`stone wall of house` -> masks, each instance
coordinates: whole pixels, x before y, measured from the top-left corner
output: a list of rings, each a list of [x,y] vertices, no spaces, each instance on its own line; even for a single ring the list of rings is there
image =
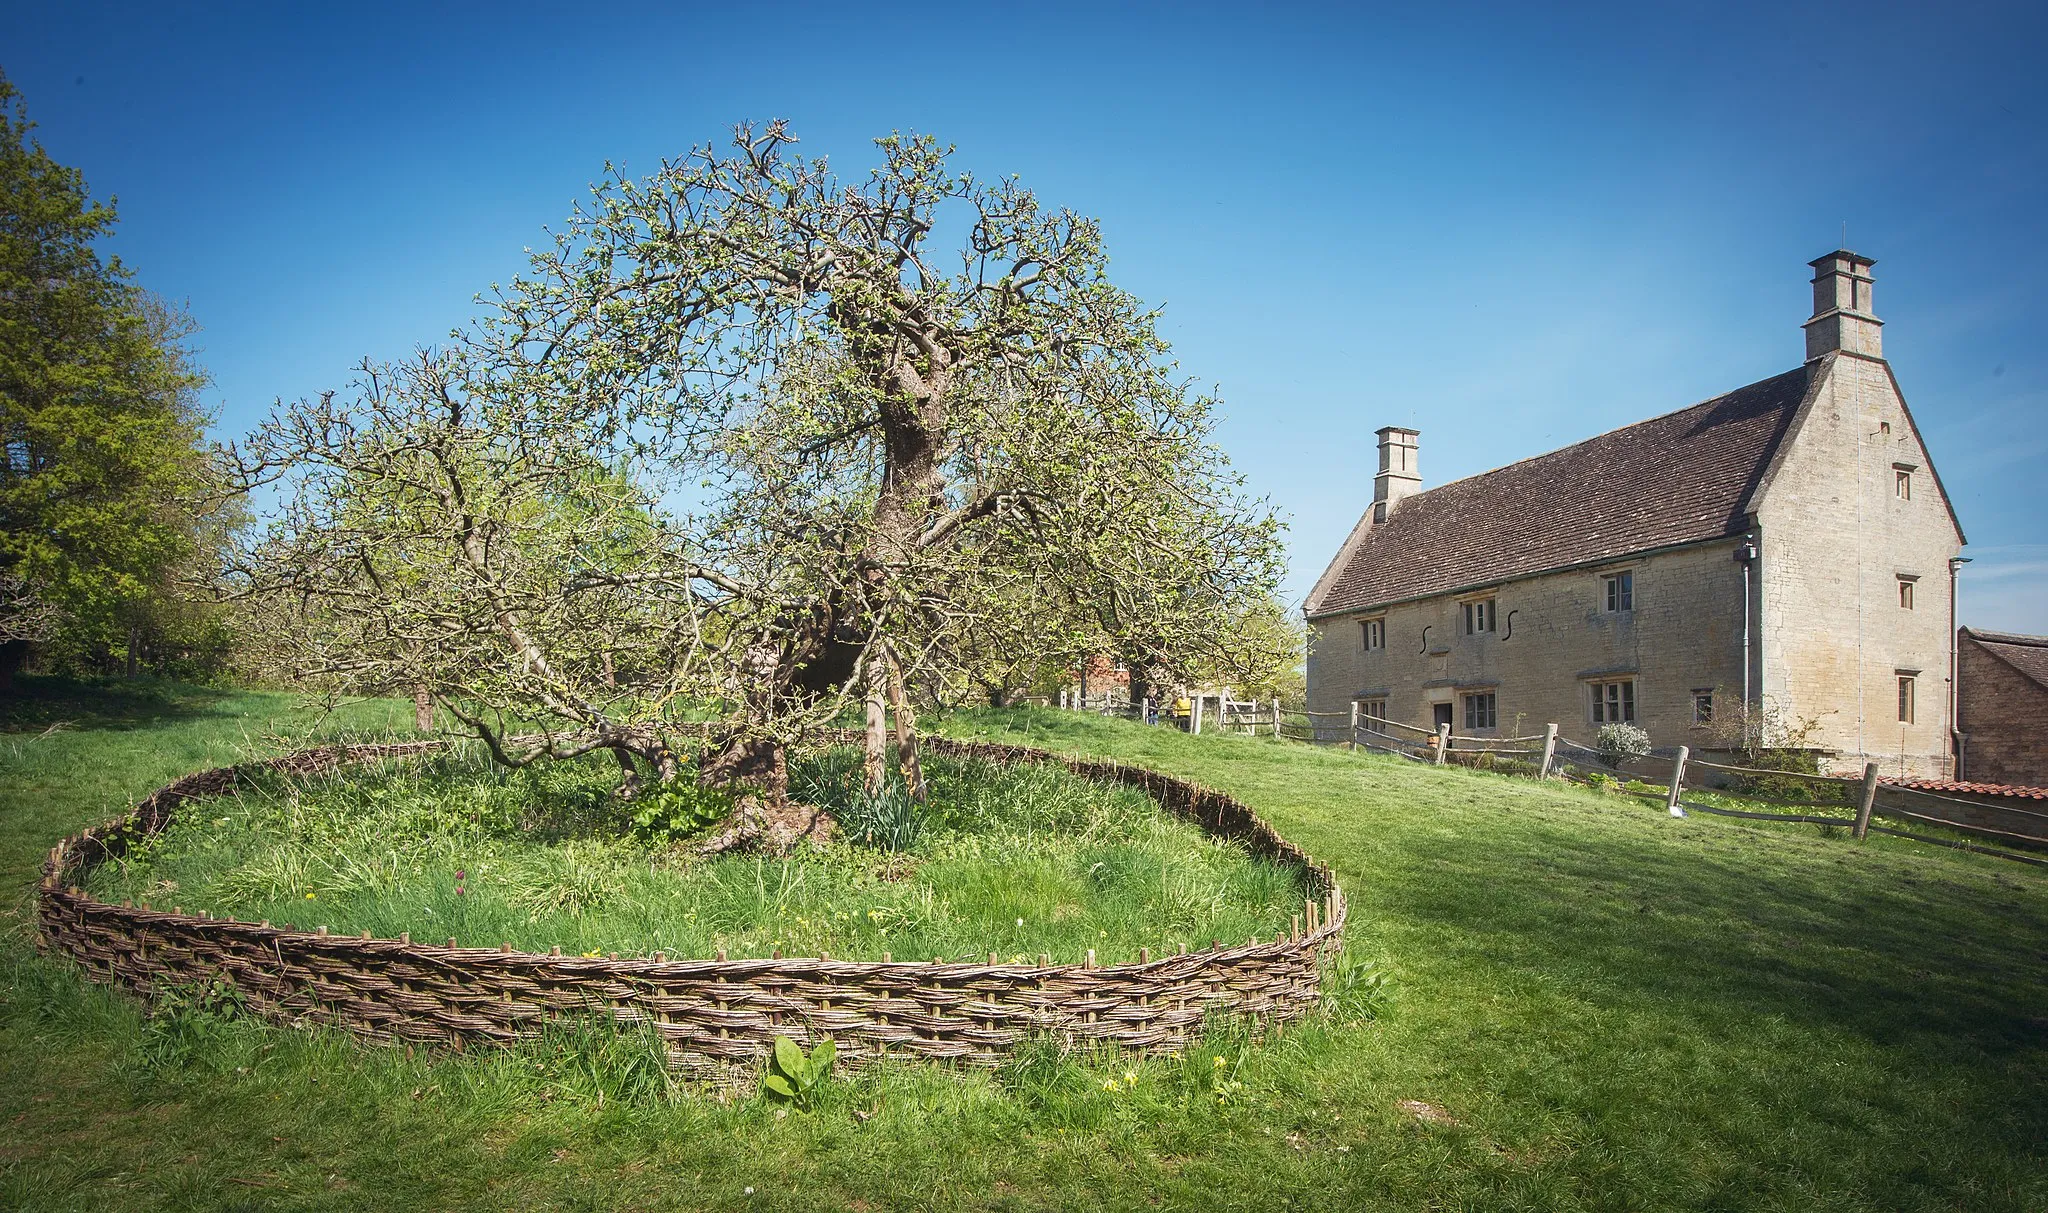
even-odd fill
[[[1960,640],[1958,650],[1960,730],[1966,735],[1960,778],[1971,782],[2048,787],[2048,691],[1965,636]]]
[[[1838,354],[1758,503],[1762,631],[1760,678],[1766,707],[1817,726],[1809,744],[1836,752],[1844,768],[1878,760],[1887,776],[1940,778],[1950,774],[1948,721],[1950,610],[1948,559],[1960,553],[1960,541],[1925,450],[1883,361]],[[1899,676],[1909,671],[1915,682],[1912,721],[1899,720]],[[1914,578],[1911,610],[1900,605],[1900,578]],[[1899,470],[1911,472],[1911,497],[1899,497],[1895,480]]]
[[[1733,540],[1723,540],[1521,580],[1487,591],[1497,603],[1495,631],[1466,636],[1462,627],[1464,601],[1484,594],[1447,594],[1371,612],[1320,619],[1311,624],[1308,682],[1311,711],[1347,713],[1353,699],[1386,699],[1387,718],[1422,728],[1432,727],[1435,703],[1451,703],[1455,733],[1499,736],[1540,733],[1547,722],[1556,722],[1565,736],[1589,743],[1594,733],[1591,685],[1603,679],[1633,678],[1637,721],[1659,745],[1700,745],[1713,730],[1695,722],[1695,692],[1711,694],[1722,712],[1730,712],[1741,696],[1742,580]],[[1491,690],[1496,696],[1496,728],[1468,729],[1461,696]],[[1604,577],[1624,571],[1632,574],[1633,610],[1608,612]],[[1385,619],[1385,647],[1366,651],[1362,624],[1369,618]]]

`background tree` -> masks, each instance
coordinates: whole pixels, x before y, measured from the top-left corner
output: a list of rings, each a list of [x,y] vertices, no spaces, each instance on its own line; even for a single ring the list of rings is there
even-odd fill
[[[1274,595],[1247,597],[1238,602],[1217,646],[1197,660],[1191,671],[1195,681],[1206,685],[1227,686],[1243,697],[1275,700],[1298,707],[1305,703],[1305,677],[1306,631],[1300,617]]]
[[[1055,659],[1141,633],[1183,661],[1217,650],[1239,604],[1268,592],[1279,576],[1278,525],[1207,439],[1212,402],[1177,377],[1150,312],[1107,280],[1100,230],[1081,215],[1045,209],[1013,180],[986,182],[947,169],[948,151],[926,137],[880,139],[881,165],[856,184],[793,154],[778,124],[739,131],[728,155],[703,147],[641,182],[616,175],[449,350],[369,375],[357,393],[285,409],[238,454],[251,480],[282,476],[289,504],[237,573],[250,590],[286,590],[349,638],[320,669],[354,679],[420,679],[508,763],[603,749],[668,776],[691,713],[713,714],[701,776],[754,784],[770,807],[784,803],[783,747],[859,700],[869,702],[872,773],[879,774],[882,700],[906,707],[896,686],[960,677],[996,636],[1009,660]],[[630,666],[645,673],[627,694],[601,688],[590,647],[594,621],[632,616]],[[649,521],[629,542],[591,547],[581,537],[630,514]],[[505,725],[516,718],[540,726],[533,741],[512,742]],[[596,475],[615,487],[588,501]]]
[[[141,292],[117,258],[101,259],[94,245],[113,230],[114,206],[91,200],[80,173],[55,162],[29,135],[33,128],[14,89],[0,76],[0,445],[0,687],[9,683],[35,641],[64,642],[75,652],[103,654],[119,645],[131,658],[145,621],[170,622],[176,611],[164,607],[175,570],[190,561],[209,526],[196,504],[208,482],[196,393],[203,381],[182,344],[191,327],[182,314]]]

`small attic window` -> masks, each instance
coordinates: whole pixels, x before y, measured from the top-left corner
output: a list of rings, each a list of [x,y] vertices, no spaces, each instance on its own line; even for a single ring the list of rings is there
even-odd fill
[[[1891,432],[1891,424],[1887,421],[1880,421],[1880,434],[1884,436],[1889,436]]]
[[[1900,500],[1912,500],[1912,494],[1913,466],[1904,464],[1894,464],[1895,480],[1895,497]]]
[[[1386,648],[1385,617],[1381,616],[1362,621],[1363,645],[1365,651],[1376,651]]]

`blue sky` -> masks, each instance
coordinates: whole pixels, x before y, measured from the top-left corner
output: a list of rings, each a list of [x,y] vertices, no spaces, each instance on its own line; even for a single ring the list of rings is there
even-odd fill
[[[339,386],[361,356],[395,357],[465,321],[475,292],[509,276],[610,161],[641,173],[746,119],[789,118],[806,152],[864,168],[875,135],[927,130],[959,146],[957,164],[986,175],[1016,173],[1043,198],[1102,219],[1119,283],[1167,309],[1165,327],[1186,373],[1220,388],[1227,413],[1218,435],[1240,467],[1292,519],[1292,598],[1305,593],[1369,497],[1375,427],[1416,425],[1425,484],[1438,484],[1720,393],[1798,364],[1810,295],[1806,262],[1843,242],[1878,259],[1876,301],[1890,357],[1971,539],[1963,622],[2048,634],[2048,299],[2048,73],[2040,72],[2041,7],[1582,8],[1562,17],[1533,6],[1122,6],[479,6],[436,9],[279,5],[195,12],[13,2],[0,10],[0,63],[24,94],[45,146],[121,204],[118,250],[150,289],[190,302],[225,433],[244,429],[274,401]]]

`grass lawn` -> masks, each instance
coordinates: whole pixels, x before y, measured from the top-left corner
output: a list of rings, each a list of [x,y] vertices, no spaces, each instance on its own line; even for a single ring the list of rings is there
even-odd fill
[[[768,957],[774,955],[978,962],[991,953],[1025,964],[1043,953],[1073,964],[1093,949],[1105,964],[1137,959],[1140,948],[1201,950],[1217,939],[1276,938],[1302,909],[1300,874],[1209,838],[1137,789],[1096,784],[1053,764],[1009,766],[932,756],[927,803],[913,810],[899,789],[875,811],[922,828],[886,831],[891,847],[852,837],[854,829],[780,859],[744,853],[699,859],[690,849],[700,835],[673,841],[667,827],[707,798],[729,813],[729,798],[686,796],[680,814],[653,792],[628,805],[614,796],[619,767],[606,755],[507,772],[474,746],[452,754],[301,779],[266,778],[179,816],[166,831],[87,878],[95,897],[393,938],[406,931],[419,938],[577,955]],[[792,795],[835,808],[842,825],[861,822],[861,753],[842,747],[792,758]]]
[[[29,884],[49,842],[177,774],[282,747],[325,730],[401,723],[406,705],[362,705],[343,721],[318,721],[281,696],[166,689],[109,697],[45,687],[5,711],[18,731],[0,736],[0,888],[8,889],[0,991],[0,1207],[32,1209],[753,1208],[2040,1209],[2048,1206],[2048,878],[2032,868],[1887,838],[1857,844],[1810,827],[1668,816],[1629,798],[1261,740],[1202,738],[1053,712],[959,714],[941,728],[1136,761],[1231,791],[1336,870],[1352,902],[1350,946],[1394,975],[1375,1016],[1352,1011],[1260,1042],[1219,1027],[1190,1057],[1133,1064],[1032,1050],[1004,1072],[958,1074],[907,1065],[832,1084],[819,1112],[781,1117],[761,1099],[670,1093],[604,1056],[604,1044],[566,1037],[507,1052],[436,1059],[192,1014],[145,1020],[130,1001],[82,984],[64,964],[31,957],[21,925]]]

